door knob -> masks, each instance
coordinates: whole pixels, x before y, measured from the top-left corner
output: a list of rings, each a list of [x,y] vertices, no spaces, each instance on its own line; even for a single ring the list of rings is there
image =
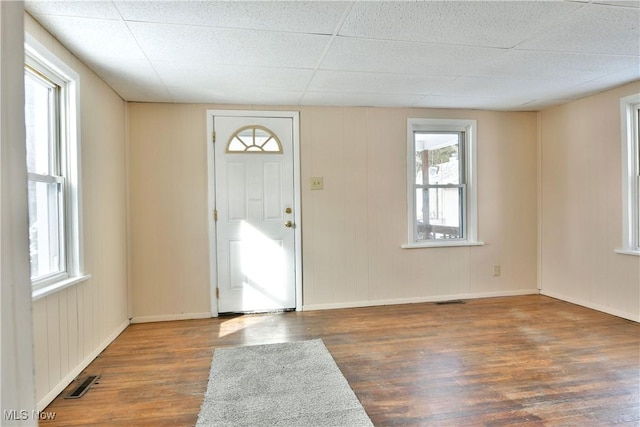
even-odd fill
[[[284,225],[285,225],[285,227],[289,228],[293,227],[293,225],[292,221],[286,221]]]

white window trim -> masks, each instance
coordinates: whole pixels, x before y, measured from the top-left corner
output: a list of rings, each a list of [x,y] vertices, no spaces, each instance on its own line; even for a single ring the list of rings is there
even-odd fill
[[[25,63],[36,69],[45,70],[57,78],[58,83],[65,86],[62,102],[65,106],[66,116],[61,119],[66,129],[65,139],[62,143],[66,162],[65,166],[66,186],[66,202],[67,222],[65,226],[67,245],[67,274],[61,279],[53,282],[45,280],[34,285],[32,289],[32,299],[36,300],[86,280],[92,277],[84,272],[83,255],[81,178],[80,125],[80,112],[79,108],[80,98],[80,75],[47,49],[29,34],[25,32]]]
[[[408,203],[407,212],[408,243],[400,246],[405,249],[441,247],[480,246],[485,244],[477,238],[477,168],[476,164],[477,156],[477,120],[449,119],[408,118],[407,123],[407,199]],[[415,173],[414,131],[444,131],[465,132],[465,141],[466,195],[465,205],[466,215],[466,222],[465,239],[424,241],[416,241],[414,231],[415,193],[414,185]]]
[[[640,256],[640,203],[639,196],[640,181],[634,160],[638,158],[638,128],[639,124],[637,114],[640,107],[640,93],[620,98],[621,133],[622,175],[622,197],[623,201],[622,236],[623,247],[614,251],[620,254]]]

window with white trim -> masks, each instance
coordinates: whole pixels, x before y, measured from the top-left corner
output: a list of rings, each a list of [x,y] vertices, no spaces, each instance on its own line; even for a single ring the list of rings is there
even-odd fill
[[[77,112],[79,75],[29,36],[25,34],[25,59],[24,78],[25,100],[25,134],[27,173],[31,277],[34,299],[87,278],[83,273],[81,236],[79,127]]]
[[[623,209],[623,248],[615,251],[622,253],[640,255],[640,129],[640,93],[622,98],[620,103],[621,123],[622,173]]]
[[[481,245],[477,238],[477,206],[475,151],[477,121],[473,120],[441,119],[427,119],[409,118],[408,123],[408,241],[404,248],[439,246]]]

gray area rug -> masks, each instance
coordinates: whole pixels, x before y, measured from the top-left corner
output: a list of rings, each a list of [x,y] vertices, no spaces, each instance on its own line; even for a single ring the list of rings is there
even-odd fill
[[[207,390],[196,426],[350,426],[373,426],[369,418],[321,339],[288,343],[215,349]]]

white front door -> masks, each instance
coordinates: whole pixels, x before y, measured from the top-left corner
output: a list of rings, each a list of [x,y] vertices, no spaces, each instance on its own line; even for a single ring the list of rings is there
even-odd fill
[[[292,117],[228,116],[217,115],[212,117],[215,136],[215,167],[216,252],[218,299],[218,313],[266,311],[296,308],[296,262],[295,227],[294,160],[293,145],[294,125]]]

